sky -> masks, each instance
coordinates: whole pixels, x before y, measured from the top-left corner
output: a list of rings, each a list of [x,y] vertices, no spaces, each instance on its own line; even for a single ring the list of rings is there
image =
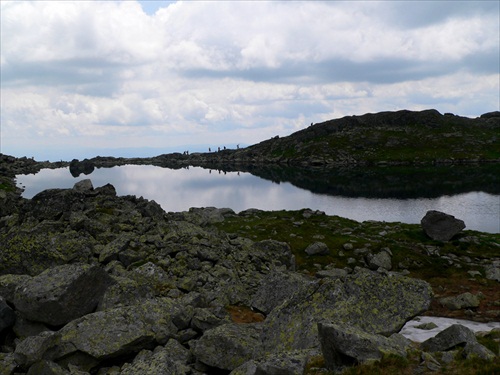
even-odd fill
[[[67,160],[98,156],[147,157],[169,152],[207,152],[208,148],[246,146],[277,136],[285,136],[316,123],[345,116],[386,111],[436,109],[442,113],[450,112],[462,116],[475,117],[487,112],[500,110],[500,1],[134,1],[18,1],[1,0],[1,71],[0,152],[11,155],[33,157],[38,160]]]

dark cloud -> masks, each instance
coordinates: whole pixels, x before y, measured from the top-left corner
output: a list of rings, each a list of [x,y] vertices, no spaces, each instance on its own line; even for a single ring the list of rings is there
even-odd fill
[[[72,59],[70,60],[53,60],[49,62],[17,62],[14,64],[6,64],[2,68],[2,86],[7,87],[27,85],[51,87],[57,87],[69,92],[95,96],[106,97],[110,96],[118,90],[123,82],[119,75],[125,66],[118,64],[105,62],[97,59]]]

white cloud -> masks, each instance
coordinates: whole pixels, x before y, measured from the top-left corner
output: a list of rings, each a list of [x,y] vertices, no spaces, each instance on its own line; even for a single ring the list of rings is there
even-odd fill
[[[473,116],[498,108],[499,30],[498,3],[484,2],[404,2],[346,2],[167,2],[158,10],[145,13],[137,1],[1,1],[2,128],[1,151],[29,155],[27,148],[37,143],[52,145],[82,145],[86,142],[106,148],[225,143],[254,143],[278,134],[286,135],[310,123],[346,115],[397,109],[420,109],[434,107],[441,111]]]

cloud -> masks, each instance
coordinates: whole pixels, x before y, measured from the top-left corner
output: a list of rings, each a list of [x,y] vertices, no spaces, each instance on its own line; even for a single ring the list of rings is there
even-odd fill
[[[499,38],[498,2],[464,1],[398,2],[161,2],[154,4],[132,1],[1,1],[1,28],[2,152],[22,153],[34,144],[61,145],[89,143],[109,148],[152,147],[217,143],[254,143],[278,134],[285,135],[309,124],[345,115],[405,108],[412,109],[436,108],[441,111],[476,116],[484,112],[498,109]]]

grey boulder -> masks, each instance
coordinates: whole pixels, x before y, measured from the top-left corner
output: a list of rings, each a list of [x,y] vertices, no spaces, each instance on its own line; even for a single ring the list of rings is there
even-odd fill
[[[244,363],[260,356],[262,352],[262,347],[260,337],[262,327],[259,323],[241,324],[232,323],[217,327],[205,332],[201,338],[193,343],[192,351],[197,360],[209,366],[225,370],[232,370],[244,364]]]
[[[105,291],[112,282],[110,277],[101,267],[82,264],[71,264],[51,268],[19,285],[14,293],[13,302],[16,308],[25,318],[55,326],[62,325],[91,312],[95,309]]]
[[[445,213],[433,210],[429,210],[421,220],[421,225],[425,233],[431,238],[438,241],[450,241],[452,238],[466,227],[464,221],[457,219],[453,216]]]
[[[263,343],[268,351],[281,351],[319,347],[317,323],[324,321],[334,321],[343,324],[355,326],[369,333],[388,335],[399,331],[406,322],[420,313],[428,309],[432,298],[432,290],[429,284],[421,280],[413,279],[400,276],[387,276],[371,271],[360,269],[357,273],[348,275],[345,282],[338,280],[326,279],[316,282],[314,289],[301,291],[297,293],[289,300],[273,310],[264,322],[263,337]]]
[[[325,364],[328,369],[336,371],[345,366],[362,363],[373,360],[380,360],[384,354],[395,354],[406,358],[406,349],[410,346],[410,341],[401,336],[396,334],[388,338],[384,336],[376,334],[371,334],[353,326],[345,325],[340,325],[330,322],[318,323],[318,333]]]

